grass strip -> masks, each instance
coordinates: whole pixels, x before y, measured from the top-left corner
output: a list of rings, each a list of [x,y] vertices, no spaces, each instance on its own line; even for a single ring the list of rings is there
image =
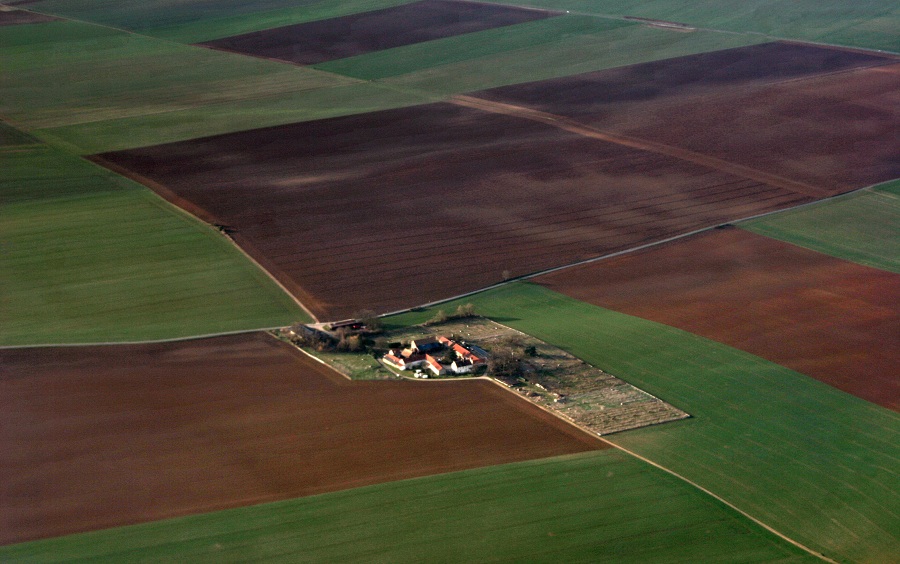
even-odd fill
[[[516,283],[458,301],[474,303],[477,312],[553,344],[693,415],[692,419],[609,436],[611,440],[690,479],[804,545],[841,561],[889,561],[900,543],[900,471],[900,415],[758,357],[668,326],[592,306],[530,283]],[[435,314],[430,309],[386,319],[392,325],[419,324]],[[441,308],[451,310],[457,303],[441,304]]]
[[[870,190],[861,191],[822,203],[780,213],[744,223],[739,226],[755,233],[777,239],[839,258],[900,274],[900,180],[895,180]]]
[[[188,560],[193,562],[261,560],[279,562],[449,562],[526,561],[533,562],[669,562],[701,560],[723,562],[805,562],[813,559],[687,484],[618,451],[605,451],[499,466],[378,485],[329,494],[4,547],[0,547],[0,559],[20,562],[77,560],[126,561]]]
[[[308,318],[292,299],[218,232],[170,206],[143,187],[81,159],[38,144],[17,152],[0,152],[0,201],[4,202],[0,222],[0,287],[4,288],[0,300],[0,345],[121,341],[161,339],[274,326]]]

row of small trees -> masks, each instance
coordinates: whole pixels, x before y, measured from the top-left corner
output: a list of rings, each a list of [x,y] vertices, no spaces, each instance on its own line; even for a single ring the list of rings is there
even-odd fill
[[[448,315],[443,309],[438,310],[434,316],[424,324],[426,325],[434,325],[444,323],[448,321],[470,318],[476,316],[474,304],[468,303],[466,304],[459,305],[453,313]]]

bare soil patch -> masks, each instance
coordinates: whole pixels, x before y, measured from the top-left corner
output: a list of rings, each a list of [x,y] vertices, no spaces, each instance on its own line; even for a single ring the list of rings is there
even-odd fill
[[[0,26],[20,25],[42,23],[57,21],[59,18],[22,10],[18,10],[0,6]]]
[[[473,96],[566,117],[610,133],[665,144],[820,187],[825,194],[835,194],[900,176],[900,164],[895,149],[900,143],[900,114],[896,111],[900,86],[900,57],[784,42],[778,42],[713,52],[479,92]]]
[[[213,224],[228,225],[232,237],[307,305],[320,320],[347,318],[358,310],[392,311],[471,291],[513,277],[590,258],[700,228],[813,200],[808,195],[662,154],[597,139],[537,121],[444,103],[287,125],[101,155],[96,160],[136,178],[170,200]]]
[[[352,382],[265,333],[168,344],[0,350],[0,468],[4,477],[0,490],[0,540],[3,544],[276,500],[449,471],[604,448],[605,444],[487,381],[445,382]]]
[[[216,40],[200,44],[213,48],[308,65],[416,43],[542,19],[558,15],[557,12],[478,3],[443,0],[425,0],[389,8],[260,31]]]
[[[737,229],[718,230],[635,254],[539,277],[536,281],[552,289],[593,304],[670,325],[724,343],[778,363],[887,408],[900,412],[900,381],[897,376],[900,365],[900,309],[896,299],[900,292],[900,275],[866,267]]]

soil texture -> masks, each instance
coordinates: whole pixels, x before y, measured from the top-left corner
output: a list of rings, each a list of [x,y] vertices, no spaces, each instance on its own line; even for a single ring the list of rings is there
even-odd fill
[[[144,183],[173,202],[209,222],[222,225],[241,246],[271,272],[321,320],[345,318],[364,308],[386,313],[471,291],[514,277],[602,255],[707,226],[809,201],[815,198],[784,183],[780,186],[655,151],[597,138],[537,120],[448,103],[427,105],[288,125],[100,155],[95,160]]]
[[[816,186],[830,195],[900,177],[900,161],[896,149],[900,144],[900,58],[889,55],[784,42],[777,42],[695,55],[483,91],[472,96],[565,117],[606,132],[676,147]]]
[[[0,468],[4,477],[0,489],[0,542],[4,544],[308,495],[412,477],[603,448],[605,444],[489,381],[431,382],[353,382],[265,333],[162,344],[0,350]]]
[[[900,275],[863,266],[738,229],[721,229],[638,253],[546,275],[536,279],[541,285],[583,301],[679,328],[763,357],[884,407],[900,412],[900,341],[900,308],[896,299],[900,292]]]

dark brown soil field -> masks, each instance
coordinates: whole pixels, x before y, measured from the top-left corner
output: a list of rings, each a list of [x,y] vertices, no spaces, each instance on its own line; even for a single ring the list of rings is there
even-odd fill
[[[424,0],[390,8],[260,31],[216,40],[200,44],[213,48],[308,65],[416,43],[552,17],[560,13],[550,11],[446,0]]]
[[[535,280],[547,287],[592,304],[674,326],[766,358],[887,408],[900,412],[900,345],[897,338],[900,333],[900,275],[870,268],[737,229],[717,230],[642,252],[550,274]]]
[[[266,334],[257,334],[170,344],[0,350],[0,544],[295,497],[430,474],[604,448],[604,444],[488,381],[444,382],[352,382]]]
[[[900,57],[779,42],[678,58],[479,92],[473,96],[568,117],[603,131],[674,146],[816,186],[835,194],[900,176],[900,161],[896,149],[900,144],[900,96]]]
[[[425,303],[500,282],[507,276],[517,276],[601,255],[691,230],[807,201],[820,194],[802,192],[792,183],[744,176],[656,151],[603,140],[603,136],[534,116],[507,115],[446,103],[435,104],[282,126],[102,155],[96,159],[147,184],[172,201],[209,222],[229,226],[235,240],[285,284],[321,319],[338,319],[365,308],[383,312]]]
[[[0,10],[0,26],[19,25],[41,23],[56,21],[58,18],[53,17],[21,10]]]

